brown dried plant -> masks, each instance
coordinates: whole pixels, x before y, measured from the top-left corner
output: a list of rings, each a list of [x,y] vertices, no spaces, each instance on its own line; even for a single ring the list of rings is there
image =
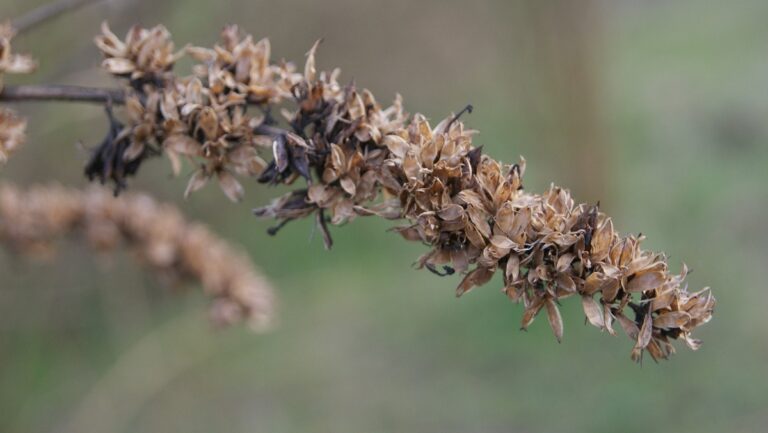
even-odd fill
[[[50,256],[61,239],[68,237],[85,240],[87,245],[100,253],[107,253],[123,247],[128,248],[144,266],[168,280],[179,282],[190,280],[199,281],[207,295],[212,296],[211,317],[218,326],[244,321],[255,329],[260,329],[268,324],[273,314],[273,289],[259,270],[254,268],[246,255],[209,231],[204,225],[186,221],[174,206],[157,202],[148,195],[136,193],[124,194],[116,198],[108,190],[94,186],[83,191],[56,185],[38,186],[22,189],[6,184],[0,184],[0,245],[27,256]]]
[[[35,61],[29,56],[16,53],[12,50],[11,42],[16,33],[9,22],[0,23],[0,93],[3,89],[4,79],[4,73],[17,74],[26,74],[32,72],[36,67]],[[0,164],[5,163],[10,155],[25,142],[26,121],[18,116],[10,109],[0,107]]]
[[[681,339],[693,350],[700,346],[690,333],[710,319],[715,302],[708,289],[692,293],[687,290],[685,265],[679,275],[670,272],[665,255],[640,249],[641,236],[622,236],[615,232],[612,220],[593,205],[575,203],[567,189],[553,186],[542,195],[523,191],[524,159],[510,165],[494,160],[473,144],[474,131],[466,128],[460,118],[471,106],[432,125],[423,114],[406,115],[399,94],[388,108],[381,105],[369,90],[339,83],[339,70],[318,71],[315,58],[318,42],[309,50],[302,74],[288,61],[272,61],[269,41],[241,33],[235,25],[224,28],[220,42],[211,48],[190,47],[177,51],[168,31],[162,25],[151,29],[133,27],[122,40],[105,23],[95,41],[105,58],[102,67],[125,83],[123,90],[51,89],[51,97],[125,104],[119,121],[108,104],[109,132],[86,166],[87,177],[113,183],[117,194],[148,157],[165,154],[178,174],[185,158],[197,168],[188,181],[186,196],[215,179],[230,200],[241,201],[245,190],[236,176],[255,176],[260,183],[290,185],[299,181],[305,185],[253,211],[257,216],[275,218],[280,221],[271,234],[293,219],[313,216],[329,249],[332,243],[327,224],[341,225],[360,216],[374,215],[404,222],[393,230],[406,239],[426,244],[430,249],[416,264],[439,275],[463,273],[457,297],[501,274],[504,294],[525,306],[521,327],[525,330],[543,309],[558,341],[562,338],[563,326],[558,303],[571,296],[580,299],[588,323],[613,335],[616,320],[633,341],[632,358],[639,361],[646,350],[654,359],[667,358],[674,350],[670,340]],[[186,53],[196,62],[188,76],[174,74],[174,63]],[[14,89],[7,98],[22,99],[24,89]]]

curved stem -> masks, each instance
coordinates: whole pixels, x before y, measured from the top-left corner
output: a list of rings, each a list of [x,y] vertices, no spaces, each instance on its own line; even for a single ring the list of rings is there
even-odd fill
[[[56,17],[68,11],[74,10],[92,3],[100,2],[105,0],[55,0],[30,11],[12,21],[13,27],[20,33],[30,29],[48,20]]]

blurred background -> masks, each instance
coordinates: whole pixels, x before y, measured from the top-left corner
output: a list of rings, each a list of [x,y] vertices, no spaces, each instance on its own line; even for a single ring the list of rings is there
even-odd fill
[[[280,290],[280,324],[273,332],[260,336],[239,328],[215,333],[206,320],[206,298],[195,288],[176,294],[140,270],[127,253],[104,261],[78,245],[67,245],[53,263],[26,262],[0,251],[0,432],[373,432],[644,432],[650,429],[680,432],[763,432],[768,426],[768,291],[768,231],[765,227],[768,202],[768,3],[762,0],[594,1],[420,1],[306,0],[170,1],[126,0],[91,6],[51,21],[15,40],[16,50],[31,53],[42,62],[34,76],[6,78],[9,83],[113,84],[98,68],[101,59],[91,41],[104,18],[120,36],[133,24],[166,24],[178,44],[213,45],[223,25],[234,22],[258,38],[269,36],[274,55],[303,64],[305,51],[320,37],[319,68],[342,67],[342,81],[354,79],[387,103],[399,91],[409,112],[421,112],[436,121],[472,102],[476,110],[464,120],[482,133],[475,140],[490,154],[507,162],[527,157],[526,189],[542,192],[552,182],[570,188],[578,201],[600,202],[620,231],[647,234],[646,248],[666,251],[675,270],[684,261],[692,268],[691,289],[712,286],[719,301],[713,321],[695,335],[705,341],[699,352],[681,349],[669,362],[634,364],[628,359],[632,341],[584,326],[579,302],[564,301],[565,340],[559,345],[541,316],[527,333],[518,331],[522,308],[505,299],[496,280],[457,301],[453,294],[459,276],[441,278],[410,267],[424,249],[387,232],[388,222],[364,218],[332,231],[337,244],[327,253],[309,221],[291,224],[273,239],[264,230],[273,223],[252,218],[249,210],[277,194],[248,180],[245,204],[233,205],[212,186],[183,202],[185,178],[171,179],[167,161],[147,162],[131,187],[179,204],[188,216],[210,224],[221,235],[243,246]],[[80,172],[86,156],[75,143],[96,144],[107,128],[101,108],[94,105],[16,104],[31,119],[29,142],[0,174],[0,178],[22,184],[57,180],[70,185],[86,185]],[[0,18],[14,17],[44,2],[25,0],[2,0]]]

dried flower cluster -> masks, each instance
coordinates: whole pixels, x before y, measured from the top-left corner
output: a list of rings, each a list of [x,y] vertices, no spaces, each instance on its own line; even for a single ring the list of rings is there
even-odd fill
[[[663,255],[639,249],[640,238],[615,234],[611,220],[595,206],[575,204],[568,191],[554,186],[543,195],[525,193],[522,184],[525,161],[509,166],[493,160],[472,144],[473,131],[466,130],[456,114],[448,117],[433,127],[419,113],[406,123],[399,100],[391,107],[383,111],[367,91],[358,92],[350,85],[341,92],[333,91],[335,82],[315,80],[310,72],[301,85],[310,91],[298,92],[299,109],[292,124],[304,125],[302,118],[316,119],[293,131],[306,140],[308,155],[324,155],[319,166],[308,160],[319,176],[307,189],[298,190],[256,211],[257,215],[277,217],[286,221],[316,212],[322,228],[324,209],[331,211],[331,222],[338,225],[358,215],[379,215],[388,218],[406,218],[410,224],[395,229],[406,239],[425,243],[432,248],[417,263],[437,274],[467,273],[457,288],[457,296],[488,282],[497,271],[502,274],[505,294],[526,306],[521,326],[525,330],[543,308],[558,341],[562,338],[563,326],[557,303],[565,297],[579,296],[589,323],[612,334],[615,318],[635,342],[631,357],[639,361],[645,349],[655,359],[666,358],[675,350],[669,340],[681,338],[694,350],[700,343],[691,337],[691,331],[710,319],[715,302],[708,289],[690,294],[683,283],[687,270],[672,276]]]
[[[578,296],[589,323],[613,335],[616,320],[634,342],[632,358],[639,361],[646,350],[654,359],[667,358],[674,350],[670,340],[681,339],[694,350],[700,344],[690,333],[710,319],[715,302],[708,289],[691,293],[685,284],[686,268],[678,275],[670,273],[665,255],[640,249],[641,236],[620,236],[597,205],[576,204],[567,190],[553,186],[541,195],[523,191],[524,159],[513,165],[503,164],[484,154],[459,118],[470,106],[432,126],[422,114],[406,115],[399,94],[388,108],[380,105],[369,90],[339,84],[339,70],[317,71],[315,56],[317,43],[308,52],[303,74],[287,61],[271,62],[270,41],[241,34],[236,26],[226,27],[214,48],[190,47],[177,51],[168,31],[162,25],[151,29],[133,27],[122,41],[105,24],[95,42],[105,57],[102,67],[125,82],[125,107],[119,121],[108,104],[109,132],[85,167],[88,178],[114,182],[116,193],[125,187],[126,177],[135,174],[146,157],[165,154],[178,175],[184,156],[197,167],[188,182],[186,194],[196,191],[214,177],[225,194],[234,201],[241,200],[245,190],[235,175],[256,177],[260,183],[289,185],[299,181],[306,185],[254,211],[257,216],[277,218],[280,223],[271,234],[291,220],[313,216],[329,249],[332,243],[327,224],[341,225],[359,216],[375,215],[408,223],[394,229],[406,239],[426,244],[431,248],[416,264],[439,275],[465,274],[456,291],[459,296],[501,274],[506,296],[525,305],[522,324],[524,330],[543,309],[558,341],[564,329],[558,306],[560,299]],[[174,63],[186,53],[196,61],[189,76],[178,76],[173,71]],[[272,117],[279,110],[282,120]]]
[[[15,31],[9,22],[0,23],[0,91],[3,91],[4,73],[19,74],[26,74],[31,72],[36,68],[36,63],[30,56],[14,53],[11,44]],[[0,107],[0,164],[5,163],[10,155],[23,144],[25,137],[26,121],[10,109]]]
[[[152,29],[132,28],[123,42],[104,25],[96,43],[105,56],[103,67],[112,74],[127,80],[130,91],[126,101],[127,124],[120,123],[110,114],[111,123],[108,135],[94,154],[86,169],[88,177],[114,182],[118,191],[125,186],[125,177],[135,173],[143,159],[153,154],[165,153],[171,161],[174,173],[180,173],[182,156],[199,161],[199,166],[188,183],[187,194],[202,188],[214,176],[228,197],[234,201],[242,199],[243,188],[233,175],[259,175],[267,164],[257,153],[257,148],[270,148],[273,138],[263,130],[270,130],[264,114],[254,116],[247,114],[248,104],[274,103],[290,95],[290,89],[301,79],[290,64],[270,64],[270,45],[267,39],[254,43],[250,36],[241,38],[235,26],[225,28],[221,44],[212,49],[191,47],[176,53],[167,30],[161,26]],[[175,62],[186,51],[199,63],[194,66],[192,76],[176,77],[171,71]]]
[[[273,313],[273,293],[269,282],[252,266],[248,257],[198,223],[187,222],[175,207],[157,202],[147,195],[135,193],[125,194],[118,198],[101,188],[93,187],[83,191],[54,185],[33,187],[23,190],[3,183],[0,187],[0,244],[23,254],[37,256],[50,254],[54,249],[56,241],[68,235],[82,236],[97,252],[109,252],[123,246],[135,253],[142,264],[159,274],[174,281],[198,280],[208,295],[212,296],[211,316],[215,324],[224,325],[243,320],[255,328],[260,328],[267,324]]]

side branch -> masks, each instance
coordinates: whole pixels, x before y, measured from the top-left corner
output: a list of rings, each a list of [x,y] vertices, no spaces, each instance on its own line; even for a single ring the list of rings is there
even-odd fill
[[[111,102],[115,104],[123,104],[125,101],[125,91],[121,89],[105,88],[95,88],[79,86],[65,85],[21,85],[11,86],[9,85],[0,90],[0,101],[60,101],[71,102],[104,103]]]

